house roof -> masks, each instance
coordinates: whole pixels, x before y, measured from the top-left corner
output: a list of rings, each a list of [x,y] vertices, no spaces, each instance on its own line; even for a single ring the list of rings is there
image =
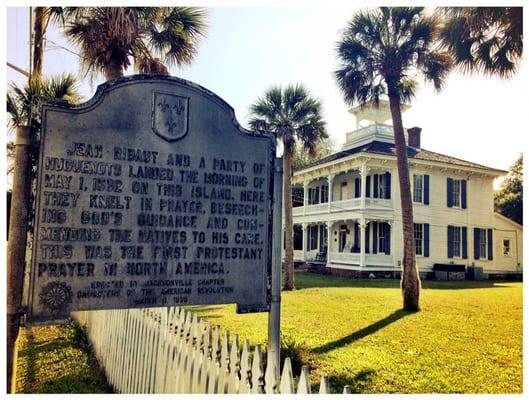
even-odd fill
[[[394,144],[380,141],[372,141],[372,142],[353,148],[338,152],[330,155],[314,162],[309,165],[304,169],[310,168],[330,162],[352,155],[359,153],[368,153],[384,155],[388,155],[396,157],[396,152]],[[466,167],[498,172],[499,173],[507,173],[507,171],[492,168],[439,153],[434,152],[424,149],[416,149],[411,147],[407,147],[407,154],[409,159],[436,162],[457,166]]]

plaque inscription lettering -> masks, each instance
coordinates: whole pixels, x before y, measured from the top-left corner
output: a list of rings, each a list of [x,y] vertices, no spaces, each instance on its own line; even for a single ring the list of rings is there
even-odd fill
[[[268,309],[271,249],[272,179],[271,167],[275,153],[275,139],[271,136],[244,131],[235,121],[233,110],[217,96],[195,85],[176,78],[135,76],[101,86],[92,101],[75,108],[43,104],[36,206],[35,238],[31,274],[29,320],[44,321],[64,318],[70,311],[83,310],[203,304],[236,303],[240,311],[263,311]]]

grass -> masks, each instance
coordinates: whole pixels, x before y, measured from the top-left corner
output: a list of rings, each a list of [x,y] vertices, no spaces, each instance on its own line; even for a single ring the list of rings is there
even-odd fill
[[[296,291],[282,293],[281,328],[288,350],[312,366],[313,386],[318,386],[321,375],[329,375],[333,392],[341,392],[343,385],[351,385],[354,392],[362,393],[522,393],[522,282],[444,282],[424,281],[421,296],[421,312],[408,313],[401,310],[401,298],[398,280],[359,280],[304,273],[296,273]],[[201,316],[255,343],[265,343],[267,335],[267,313],[236,315],[233,305],[221,306],[193,307]]]
[[[67,325],[38,326],[22,328],[19,335],[17,374],[17,393],[112,393],[104,374],[90,350],[85,333],[75,321]]]

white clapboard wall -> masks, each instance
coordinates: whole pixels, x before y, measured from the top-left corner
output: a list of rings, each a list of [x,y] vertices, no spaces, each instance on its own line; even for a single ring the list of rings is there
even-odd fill
[[[71,313],[86,330],[96,356],[105,371],[108,381],[118,393],[179,393],[222,394],[248,393],[263,394],[311,394],[309,368],[304,366],[295,382],[290,360],[286,359],[280,374],[273,358],[263,360],[262,345],[256,345],[252,352],[248,340],[241,341],[236,333],[231,335],[229,331],[222,333],[220,327],[198,318],[197,314],[180,308],[159,308],[89,311]],[[323,376],[318,393],[323,394],[331,393],[328,378]],[[342,393],[351,393],[351,388],[346,385]]]

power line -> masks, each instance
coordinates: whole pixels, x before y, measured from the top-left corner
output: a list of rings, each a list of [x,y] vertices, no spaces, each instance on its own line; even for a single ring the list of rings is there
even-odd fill
[[[64,50],[80,58],[84,58],[81,55],[63,46],[58,44],[55,42],[51,40],[46,38],[45,40],[53,45],[54,47],[51,46],[47,49],[50,50]]]

